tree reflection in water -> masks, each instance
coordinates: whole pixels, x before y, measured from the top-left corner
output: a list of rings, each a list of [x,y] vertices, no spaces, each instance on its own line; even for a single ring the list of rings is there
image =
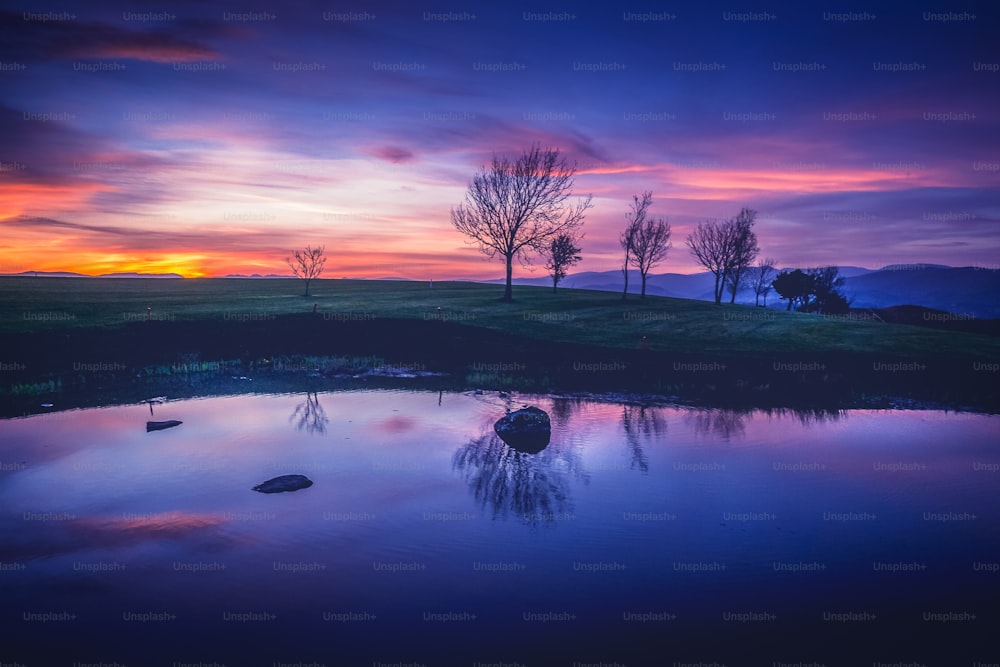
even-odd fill
[[[790,416],[796,417],[802,425],[807,426],[836,422],[846,418],[848,413],[840,409],[810,408],[770,408],[745,410],[725,409],[699,409],[688,412],[683,419],[693,427],[697,434],[717,437],[727,441],[734,438],[741,438],[745,435],[746,421],[756,414],[762,413],[770,417],[786,418]]]
[[[726,409],[693,409],[685,413],[684,421],[691,425],[696,434],[706,436],[714,436],[726,441],[735,438],[743,438],[746,427],[745,421],[750,417],[751,412]]]
[[[568,424],[585,403],[584,399],[569,397],[552,398],[550,409],[552,421],[556,423]]]
[[[297,431],[306,431],[312,434],[325,434],[329,420],[323,408],[319,403],[317,392],[308,392],[305,397],[305,401],[297,405],[289,419],[289,423],[295,423]]]
[[[570,515],[573,510],[570,488],[571,478],[584,476],[580,456],[554,443],[534,455],[517,451],[506,444],[492,431],[472,440],[456,451],[453,457],[453,469],[461,473],[481,508],[490,510],[494,519],[503,518],[513,515],[531,524],[548,523]]]
[[[640,405],[626,405],[622,405],[622,426],[631,455],[631,469],[637,468],[643,472],[648,472],[649,467],[647,457],[643,449],[643,441],[649,442],[652,438],[659,438],[666,435],[667,423],[663,418],[661,409]]]
[[[839,421],[847,417],[847,412],[843,410],[819,408],[801,409],[778,408],[763,411],[769,416],[775,415],[779,417],[785,417],[789,415],[793,415],[798,418],[802,425],[808,426],[831,423]]]

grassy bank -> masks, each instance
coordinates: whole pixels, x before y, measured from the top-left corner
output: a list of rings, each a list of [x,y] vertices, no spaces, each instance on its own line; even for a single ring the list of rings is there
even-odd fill
[[[715,406],[837,408],[857,406],[935,405],[996,412],[1000,407],[1000,337],[870,321],[849,321],[804,314],[658,297],[620,299],[620,295],[599,292],[521,287],[510,305],[498,301],[503,287],[478,284],[332,280],[317,283],[310,298],[300,296],[301,283],[285,280],[17,279],[0,280],[0,400],[5,415],[21,414],[42,404],[41,396],[58,395],[60,404],[94,402],[100,397],[223,392],[252,387],[316,391],[377,380],[367,370],[442,372],[434,381],[436,387],[510,389],[538,392],[636,392],[667,396],[676,401]]]
[[[451,322],[534,339],[622,349],[646,348],[655,351],[689,355],[754,355],[780,353],[820,354],[837,353],[880,354],[917,359],[952,356],[1000,359],[1000,338],[867,321],[851,321],[808,314],[651,296],[641,301],[633,295],[624,303],[617,294],[583,290],[561,290],[555,294],[547,288],[515,287],[515,303],[500,303],[500,286],[458,282],[433,283],[400,281],[315,280],[310,297],[302,297],[300,281],[273,279],[195,279],[181,280],[42,278],[0,278],[0,333],[32,333],[94,328],[115,329],[150,318],[156,322],[257,322],[281,315],[317,312],[320,317],[334,321],[369,321],[393,319]]]

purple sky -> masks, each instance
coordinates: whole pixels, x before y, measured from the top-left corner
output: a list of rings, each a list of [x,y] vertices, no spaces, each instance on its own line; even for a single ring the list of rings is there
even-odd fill
[[[617,236],[633,193],[654,192],[653,214],[670,219],[675,246],[657,272],[696,272],[683,240],[698,221],[733,217],[743,205],[759,210],[757,230],[762,252],[784,265],[933,263],[997,267],[1000,246],[1000,50],[996,45],[999,6],[993,3],[923,5],[877,2],[845,10],[792,1],[750,6],[711,3],[655,4],[477,4],[268,2],[249,4],[175,2],[1,3],[0,29],[0,273],[40,270],[179,272],[188,275],[288,272],[281,258],[307,244],[326,244],[330,276],[497,277],[503,273],[451,227],[449,215],[476,170],[496,152],[515,155],[534,142],[558,148],[578,164],[577,192],[594,194],[578,270],[609,270],[620,264]]]

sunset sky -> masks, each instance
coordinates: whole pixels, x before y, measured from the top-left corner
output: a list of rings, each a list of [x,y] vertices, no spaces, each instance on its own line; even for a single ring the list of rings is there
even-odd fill
[[[653,190],[653,211],[673,224],[674,248],[654,273],[698,271],[683,242],[700,220],[729,218],[745,205],[759,210],[757,230],[762,252],[786,266],[930,263],[997,267],[1000,250],[1000,4],[990,3],[853,3],[849,11],[806,2],[722,3],[537,3],[257,1],[237,3],[100,1],[0,3],[0,271],[175,272],[188,276],[289,272],[282,257],[307,244],[327,245],[327,277],[494,278],[504,274],[451,227],[449,210],[461,202],[471,176],[497,152],[514,156],[534,142],[559,149],[578,164],[577,192],[593,194],[578,271],[616,269],[621,259],[617,239],[632,194]]]

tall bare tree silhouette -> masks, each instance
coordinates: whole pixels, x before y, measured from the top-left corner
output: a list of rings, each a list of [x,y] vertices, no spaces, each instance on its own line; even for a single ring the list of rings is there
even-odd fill
[[[561,233],[575,233],[582,224],[587,210],[592,206],[590,194],[573,204],[569,202],[574,186],[576,167],[561,157],[558,149],[543,149],[536,143],[515,160],[495,155],[490,166],[481,168],[469,185],[464,202],[450,212],[452,223],[457,230],[467,236],[489,257],[503,259],[507,271],[503,301],[510,302],[512,298],[512,266],[514,258],[527,262],[531,252],[541,252]]]
[[[626,215],[627,226],[620,234],[619,241],[625,253],[623,268],[625,283],[623,299],[627,297],[628,281],[628,267],[633,266],[639,270],[641,279],[641,298],[645,298],[648,273],[651,268],[662,261],[670,248],[671,225],[663,218],[652,219],[647,214],[653,198],[651,191],[644,191],[641,197],[634,194],[631,209]]]

